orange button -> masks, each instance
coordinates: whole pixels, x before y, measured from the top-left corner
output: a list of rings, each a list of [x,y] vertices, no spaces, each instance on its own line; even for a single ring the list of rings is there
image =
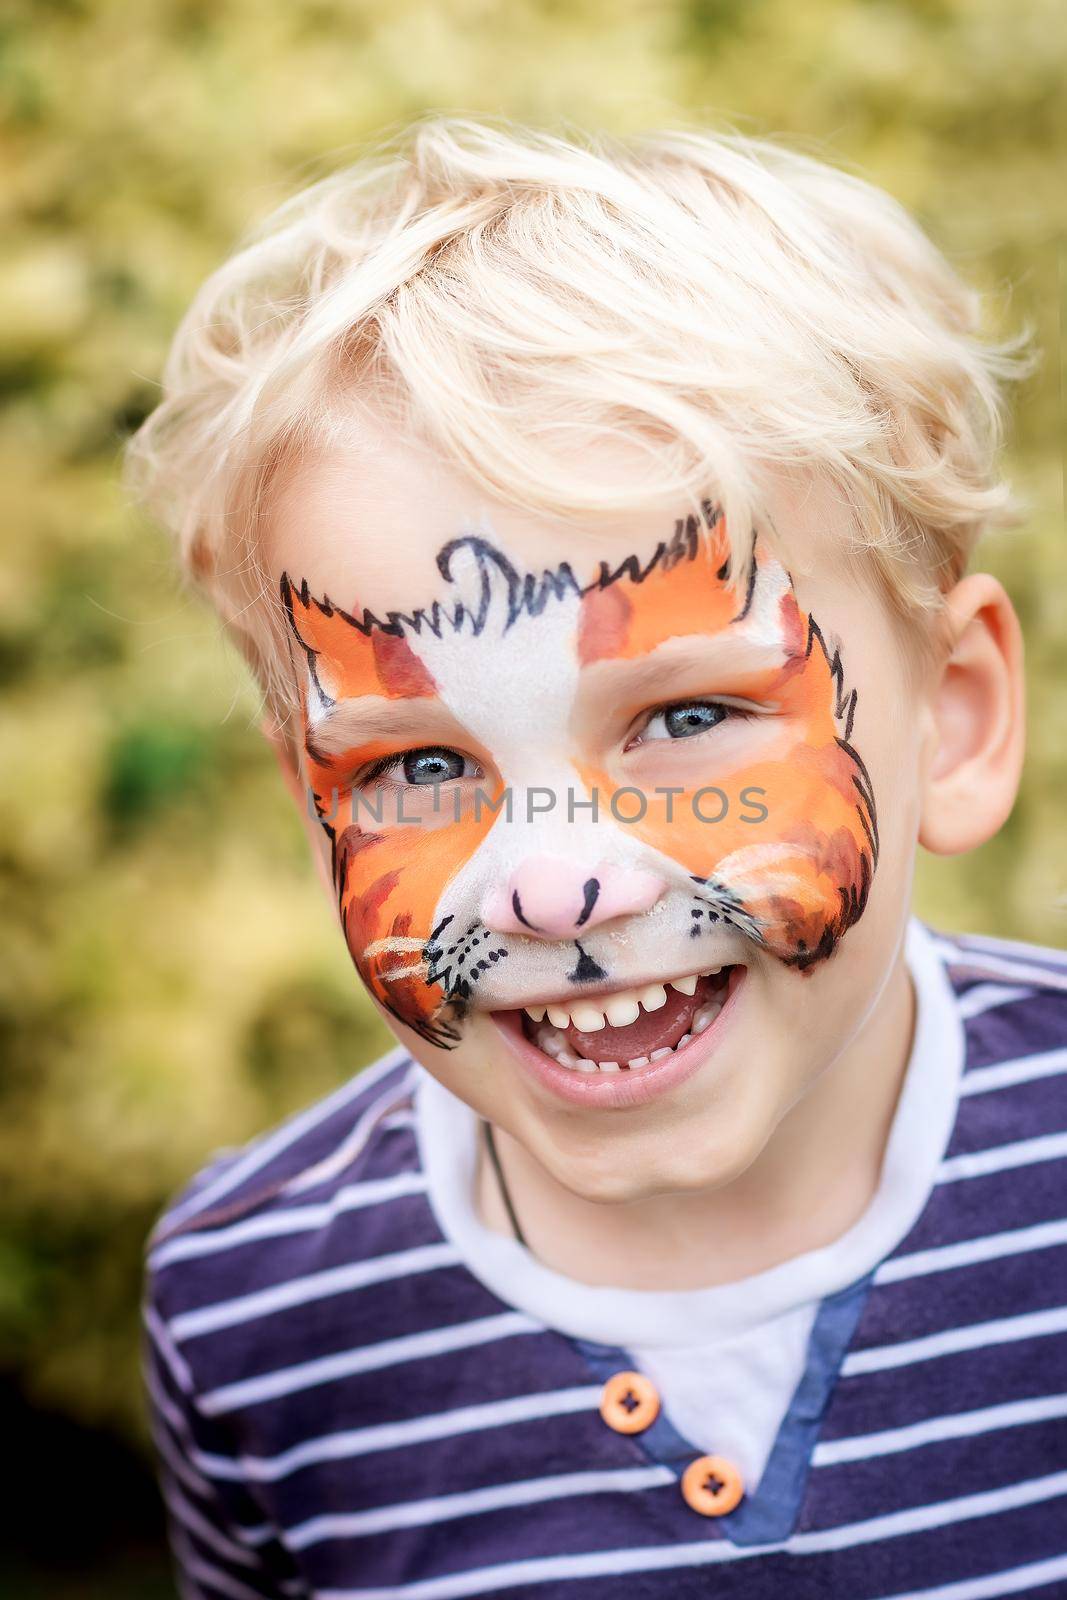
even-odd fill
[[[695,1459],[684,1472],[681,1482],[682,1493],[689,1507],[704,1516],[720,1516],[732,1511],[743,1497],[744,1489],[739,1471],[731,1462],[720,1456],[708,1455]]]
[[[633,1434],[647,1429],[658,1415],[660,1408],[659,1395],[650,1380],[639,1372],[623,1371],[609,1378],[603,1388],[599,1407],[602,1418],[615,1431],[625,1434]]]

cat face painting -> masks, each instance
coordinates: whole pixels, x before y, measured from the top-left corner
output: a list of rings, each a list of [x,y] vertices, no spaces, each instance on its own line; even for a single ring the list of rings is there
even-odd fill
[[[346,944],[367,987],[388,1013],[434,1047],[452,1048],[472,1010],[498,1010],[619,988],[653,973],[700,971],[702,949],[733,962],[755,948],[803,976],[827,961],[864,911],[878,856],[876,809],[868,772],[852,740],[856,703],[840,655],[797,601],[789,574],[759,537],[745,585],[732,582],[723,517],[707,502],[646,554],[532,571],[512,560],[490,530],[455,537],[437,551],[438,593],[413,595],[411,609],[375,616],[350,595],[344,608],[287,572],[280,579],[301,695],[304,750],[314,809],[331,843],[333,877]]]

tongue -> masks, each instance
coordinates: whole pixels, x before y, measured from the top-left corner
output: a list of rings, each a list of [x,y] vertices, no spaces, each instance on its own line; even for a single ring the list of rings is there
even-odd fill
[[[706,980],[701,980],[694,995],[688,996],[676,989],[668,988],[666,1004],[651,1012],[642,1011],[636,1021],[624,1027],[607,1027],[586,1033],[571,1026],[562,1032],[568,1050],[585,1059],[602,1062],[615,1061],[622,1064],[635,1058],[647,1057],[656,1049],[673,1047],[688,1031],[696,1011],[706,1000]]]

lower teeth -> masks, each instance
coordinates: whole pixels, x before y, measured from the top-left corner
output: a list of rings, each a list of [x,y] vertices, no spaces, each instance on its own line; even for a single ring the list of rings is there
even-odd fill
[[[686,1046],[692,1039],[705,1031],[717,1017],[721,1008],[721,1002],[717,1000],[703,1005],[692,1020],[690,1031],[683,1035],[673,1047],[663,1047],[652,1052],[650,1056],[638,1057],[623,1063],[611,1061],[597,1062],[576,1056],[566,1048],[562,1032],[546,1021],[537,1025],[534,1032],[534,1041],[540,1049],[565,1067],[586,1074],[596,1072],[615,1073],[620,1071],[639,1069],[666,1058]]]

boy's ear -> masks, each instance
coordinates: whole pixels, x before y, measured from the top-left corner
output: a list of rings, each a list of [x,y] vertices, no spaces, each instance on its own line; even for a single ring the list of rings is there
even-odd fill
[[[268,709],[259,723],[261,731],[273,749],[284,783],[296,806],[307,834],[319,878],[332,903],[336,904],[336,897],[330,871],[329,852],[326,836],[319,822],[311,814],[306,787],[301,773],[298,749],[295,739],[289,727],[277,719]]]
[[[295,804],[308,837],[318,875],[332,903],[336,906],[336,897],[331,877],[330,851],[324,831],[312,814],[301,769],[299,737],[296,731],[300,721],[294,712],[284,719],[276,715],[267,696],[267,707],[259,722],[260,730],[274,752],[284,784]],[[267,682],[266,666],[258,644],[243,628],[234,626],[232,634],[256,680],[261,685]]]
[[[1001,584],[989,574],[974,574],[963,579],[947,595],[944,622],[948,646],[928,695],[931,730],[921,798],[919,843],[936,854],[963,853],[991,839],[1007,818],[1016,798],[1022,766],[1025,737],[1022,633],[1013,607]]]
[[[273,749],[284,782],[291,796],[301,811],[306,810],[306,793],[300,770],[299,754],[294,740],[288,728],[268,708],[259,722],[260,730]]]

